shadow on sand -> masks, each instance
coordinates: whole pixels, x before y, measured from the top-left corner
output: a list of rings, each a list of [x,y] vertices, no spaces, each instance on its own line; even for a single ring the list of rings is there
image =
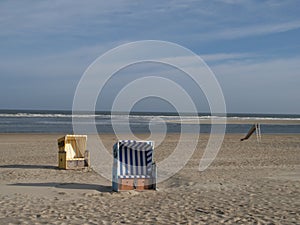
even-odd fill
[[[95,190],[101,192],[112,192],[112,188],[111,186],[107,186],[95,184],[74,183],[61,183],[53,182],[50,182],[46,183],[22,183],[8,184],[11,186],[17,186],[36,187],[51,187],[67,189],[74,189],[91,190]]]
[[[9,165],[0,165],[0,168],[14,168],[29,169],[58,169],[58,167],[57,166],[45,165],[32,165],[16,164],[11,164]]]

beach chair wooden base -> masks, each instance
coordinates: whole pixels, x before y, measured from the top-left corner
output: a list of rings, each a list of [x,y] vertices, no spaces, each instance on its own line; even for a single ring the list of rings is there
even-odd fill
[[[144,178],[120,178],[119,181],[119,188],[118,186],[119,191],[132,190],[148,190],[153,189],[153,188],[151,184],[150,179]]]
[[[85,160],[83,159],[74,159],[70,160],[67,160],[67,168],[70,169],[80,169],[85,167]]]
[[[67,159],[66,156],[66,152],[59,152],[58,155],[59,159],[58,160],[58,167],[61,169],[82,169],[86,167],[89,167],[89,155],[88,150],[85,155],[87,156],[85,158],[81,158]]]

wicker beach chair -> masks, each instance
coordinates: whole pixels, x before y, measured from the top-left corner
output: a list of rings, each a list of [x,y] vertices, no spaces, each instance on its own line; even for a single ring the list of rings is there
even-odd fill
[[[150,141],[119,140],[114,146],[113,149],[114,158],[113,167],[113,181],[112,186],[114,191],[131,190],[156,190],[156,165],[153,159],[154,154],[154,143]]]
[[[59,150],[58,155],[58,167],[61,169],[79,169],[87,167],[91,166],[90,165],[89,153],[86,149],[87,137],[86,135],[67,135],[63,137],[58,139],[58,146]]]

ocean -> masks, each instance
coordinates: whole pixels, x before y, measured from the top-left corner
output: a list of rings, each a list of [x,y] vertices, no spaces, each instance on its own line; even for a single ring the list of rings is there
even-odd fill
[[[97,112],[93,115],[88,113],[81,113],[73,116],[71,111],[49,111],[27,110],[0,110],[0,133],[66,133],[70,134],[73,133],[72,119],[75,119],[77,124],[83,127],[86,134],[94,131],[88,130],[95,120],[96,128],[98,133],[114,133],[110,112]],[[137,112],[135,113],[130,113],[129,117],[123,114],[113,115],[112,117],[119,129],[118,132],[127,131],[125,130],[129,118],[129,127],[133,133],[148,133],[152,130],[158,130],[165,128],[166,132],[171,133],[180,132],[182,124],[171,122],[174,121],[179,121],[179,116],[175,113],[145,113]],[[296,124],[261,124],[261,133],[274,133],[287,134],[291,133],[298,134],[300,133],[300,115],[258,114],[227,114],[227,118],[239,121],[248,120],[265,120],[269,121],[290,120],[297,122]],[[252,124],[226,124],[226,133],[247,133]],[[210,133],[211,129],[211,124],[186,124],[191,132]],[[209,114],[199,113],[198,118],[204,120],[208,120],[212,117]],[[194,118],[189,115],[185,115],[180,119],[187,120]],[[152,123],[149,129],[150,120]]]

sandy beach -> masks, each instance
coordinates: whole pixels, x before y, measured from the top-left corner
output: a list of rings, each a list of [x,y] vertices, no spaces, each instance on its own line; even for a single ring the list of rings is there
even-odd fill
[[[209,136],[202,133],[195,153],[184,168],[171,178],[158,184],[158,191],[133,191],[117,193],[111,191],[111,182],[103,178],[94,171],[69,171],[57,169],[57,139],[63,134],[0,134],[0,224],[300,224],[300,135],[263,135],[262,142],[258,144],[255,137],[240,143],[241,134],[227,134],[217,157],[208,169],[202,172],[198,170],[199,162],[205,148]],[[155,149],[155,157],[158,162],[167,157],[178,139],[178,134],[167,134],[166,138],[162,144]],[[106,146],[112,146],[116,140],[114,135],[100,135]]]

